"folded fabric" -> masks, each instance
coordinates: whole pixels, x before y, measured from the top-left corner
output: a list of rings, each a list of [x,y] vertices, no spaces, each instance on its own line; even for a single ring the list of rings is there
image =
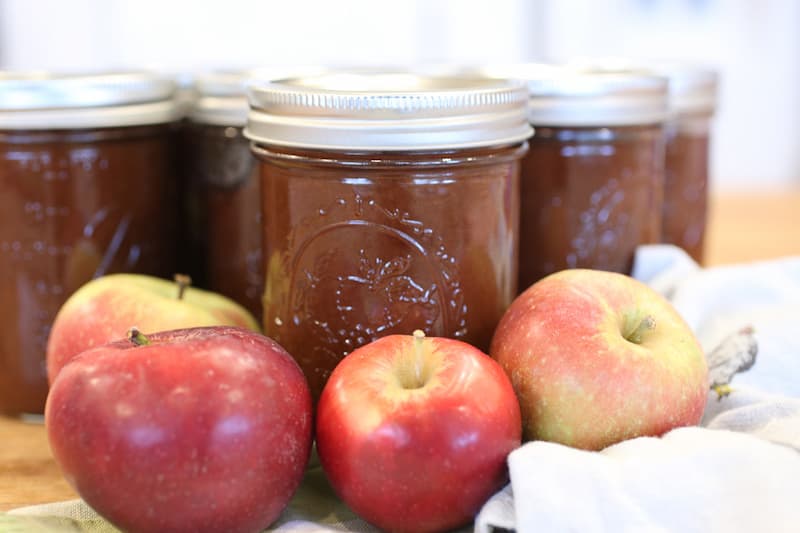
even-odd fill
[[[556,444],[541,442],[530,443],[515,451],[509,457],[515,508],[515,527],[518,532],[537,531],[624,532],[669,531],[683,532],[734,531],[797,531],[800,518],[797,501],[800,490],[800,456],[797,452],[742,433],[700,428],[680,428],[660,438],[640,438],[622,442],[597,453],[580,451]],[[478,531],[488,531],[483,520]]]
[[[759,353],[757,364],[747,372],[736,376],[735,384],[751,385],[769,393],[800,397],[800,256],[775,260],[702,269],[679,248],[667,245],[648,245],[638,249],[633,275],[667,296],[696,334],[704,349],[709,352],[725,337],[745,325],[753,326],[758,339]]]
[[[756,391],[737,388],[733,394],[719,401],[715,392],[710,394],[703,427],[682,428],[671,431],[661,438],[640,438],[622,442],[599,452],[587,452],[552,443],[530,442],[509,455],[511,484],[488,502],[476,521],[476,532],[488,533],[495,527],[514,529],[519,533],[561,531],[600,532],[704,532],[799,531],[800,509],[797,504],[800,484],[800,399],[761,394]]]
[[[489,533],[493,528],[516,529],[518,533],[559,531],[602,532],[701,532],[800,531],[800,396],[800,293],[800,257],[703,270],[678,248],[662,244],[639,248],[634,275],[666,295],[694,330],[707,353],[729,335],[745,326],[754,327],[759,347],[756,365],[733,380],[733,393],[723,398],[710,392],[701,427],[675,429],[660,438],[639,438],[619,443],[600,452],[586,452],[547,442],[530,442],[509,455],[510,484],[486,503],[476,521],[475,530]]]

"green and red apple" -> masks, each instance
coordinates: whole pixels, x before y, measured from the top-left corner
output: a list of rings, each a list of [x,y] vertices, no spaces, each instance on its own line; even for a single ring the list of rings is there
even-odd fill
[[[94,279],[82,286],[68,298],[57,314],[49,335],[46,354],[48,378],[51,385],[62,367],[71,359],[82,351],[115,340],[124,338],[129,328],[135,326],[144,333],[203,326],[225,325],[242,327],[255,331],[260,331],[258,324],[252,315],[243,307],[227,297],[188,286],[188,279],[178,275],[175,282],[140,274],[111,274]]]
[[[654,290],[629,276],[595,270],[575,269],[558,272],[540,280],[517,297],[501,319],[492,341],[490,355],[497,360],[511,379],[521,407],[524,440],[547,440],[589,450],[598,450],[620,441],[639,436],[657,436],[677,427],[697,424],[702,416],[708,392],[708,371],[704,354],[691,329],[668,301]]]

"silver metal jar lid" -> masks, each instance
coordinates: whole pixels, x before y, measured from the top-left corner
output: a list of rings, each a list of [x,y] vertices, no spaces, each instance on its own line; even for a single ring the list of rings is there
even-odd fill
[[[147,72],[132,72],[80,74],[59,74],[39,72],[19,73],[7,72],[0,75],[0,129],[67,129],[128,126],[164,123],[174,121],[180,115],[176,99],[176,82],[169,77]]]
[[[708,66],[685,61],[665,59],[650,59],[646,60],[617,57],[591,58],[592,57],[574,59],[570,64],[577,67],[613,70],[630,70],[643,71],[666,78],[668,82],[669,115],[713,114],[716,107],[718,80],[718,75],[716,71]]]
[[[197,96],[189,116],[191,121],[205,124],[242,127],[247,123],[248,105],[246,94],[246,83],[247,77],[244,71],[216,71],[199,75],[194,82]]]
[[[401,72],[337,71],[314,76],[290,78],[251,87],[249,92],[250,110],[245,135],[258,143],[295,147],[332,150],[396,151],[441,150],[500,145],[520,142],[530,137],[532,130],[525,116],[527,94],[522,83],[478,77],[441,77]]]
[[[715,111],[716,105],[718,81],[718,75],[716,71],[704,66],[676,63],[657,63],[652,68],[655,73],[667,77],[669,81],[669,96],[671,112],[679,115],[702,114],[711,114]]]
[[[176,84],[175,100],[178,110],[178,114],[181,119],[186,118],[192,110],[195,104],[197,97],[197,93],[195,75],[188,71],[182,71],[169,73]]]
[[[528,117],[533,126],[597,127],[653,124],[665,121],[668,111],[667,80],[663,77],[643,70],[603,68],[583,66],[528,63],[524,64],[487,67],[479,69],[482,74],[492,77],[520,79],[527,83],[529,95]]]
[[[322,72],[322,67],[264,67],[236,70],[217,70],[198,75],[195,80],[195,88],[197,92],[197,97],[189,115],[191,120],[198,123],[224,126],[245,127],[249,111],[247,96],[247,87],[252,84],[261,84],[291,76],[317,74]]]

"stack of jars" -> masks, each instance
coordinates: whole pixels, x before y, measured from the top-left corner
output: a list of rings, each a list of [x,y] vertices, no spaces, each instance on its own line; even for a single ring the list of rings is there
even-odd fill
[[[429,335],[457,337],[486,350],[499,318],[519,291],[556,269],[583,267],[629,272],[638,245],[665,241],[680,244],[700,259],[705,211],[709,119],[714,105],[714,75],[690,71],[682,78],[638,70],[617,70],[522,64],[459,75],[431,75],[406,72],[328,71],[267,82],[251,73],[217,73],[196,78],[195,96],[184,114],[175,82],[146,72],[92,76],[10,76],[0,80],[0,277],[7,333],[0,344],[0,413],[40,413],[47,390],[44,356],[48,330],[59,307],[73,291],[93,277],[120,270],[170,277],[177,267],[192,274],[196,284],[231,297],[262,318],[263,330],[296,357],[317,396],[333,368],[348,352],[380,336],[422,329]]]

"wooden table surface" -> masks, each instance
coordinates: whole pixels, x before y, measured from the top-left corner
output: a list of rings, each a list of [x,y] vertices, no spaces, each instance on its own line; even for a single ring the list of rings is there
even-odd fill
[[[713,196],[710,208],[710,219],[707,236],[707,265],[715,265],[775,258],[788,255],[800,255],[800,189],[790,191],[749,193],[728,193]],[[41,423],[25,422],[0,416],[0,511],[27,505],[71,499],[78,497],[64,480],[50,454],[44,428]]]

